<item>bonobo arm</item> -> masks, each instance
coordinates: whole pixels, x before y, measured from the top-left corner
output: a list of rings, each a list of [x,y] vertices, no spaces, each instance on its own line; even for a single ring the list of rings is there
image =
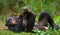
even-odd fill
[[[27,26],[27,31],[32,31],[35,21],[35,19],[36,15],[32,14],[30,14]]]

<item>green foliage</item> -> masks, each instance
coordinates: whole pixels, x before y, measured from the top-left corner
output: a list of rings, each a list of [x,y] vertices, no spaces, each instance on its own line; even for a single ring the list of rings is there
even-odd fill
[[[8,31],[0,30],[0,35],[36,35],[33,33],[27,33],[25,32],[15,33],[11,31]]]
[[[60,26],[60,16],[56,16],[55,18],[54,16],[54,22],[58,25]]]
[[[51,1],[53,0],[37,0],[39,1],[35,0],[25,0],[25,4],[30,7],[30,9],[34,11],[38,16],[40,12],[45,11],[49,12],[50,14],[55,15],[56,13],[56,1],[55,0]]]
[[[5,14],[9,11],[7,10],[11,10],[13,12],[21,12],[22,11],[22,7],[25,5],[29,7],[30,9],[36,13],[36,15],[40,15],[38,14],[43,11],[47,11],[54,16],[56,13],[56,8],[57,4],[56,0],[0,0],[0,10],[1,14],[2,14],[6,13]]]
[[[37,30],[39,31],[35,34],[40,35],[59,35],[60,34],[60,30],[52,30],[50,29],[45,31],[43,30],[44,31]]]

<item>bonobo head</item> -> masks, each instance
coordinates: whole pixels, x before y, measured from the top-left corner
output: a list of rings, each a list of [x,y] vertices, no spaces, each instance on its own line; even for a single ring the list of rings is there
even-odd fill
[[[24,12],[28,12],[28,10],[29,10],[27,6],[24,6],[23,9]]]
[[[8,24],[11,25],[15,25],[16,23],[16,19],[12,17],[10,17],[6,19],[6,26],[8,26]]]

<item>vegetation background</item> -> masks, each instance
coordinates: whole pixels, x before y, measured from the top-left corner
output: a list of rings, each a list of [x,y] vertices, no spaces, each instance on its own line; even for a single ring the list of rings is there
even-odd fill
[[[14,13],[20,14],[22,10],[23,5],[24,6],[28,6],[37,16],[36,17],[36,21],[38,21],[38,17],[41,12],[46,11],[51,15],[55,23],[60,26],[60,0],[0,0],[0,29],[5,28],[4,23],[5,25],[5,20],[8,16],[9,18],[9,14],[10,16],[13,12]],[[58,30],[48,29],[50,30],[44,31],[36,30],[34,31],[38,33],[29,33],[23,32],[19,33],[15,33],[11,31],[7,30],[0,30],[0,35],[60,35],[60,29]]]

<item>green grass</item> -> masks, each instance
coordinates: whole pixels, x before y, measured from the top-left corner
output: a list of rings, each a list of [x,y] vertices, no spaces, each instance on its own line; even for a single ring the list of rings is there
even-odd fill
[[[40,30],[36,31],[38,33],[29,33],[25,32],[15,33],[14,32],[7,30],[9,31],[0,30],[0,35],[59,35],[60,34],[60,30],[53,30],[41,31]]]
[[[25,32],[15,33],[11,31],[6,31],[0,30],[0,35],[36,35],[33,33],[27,33]]]

